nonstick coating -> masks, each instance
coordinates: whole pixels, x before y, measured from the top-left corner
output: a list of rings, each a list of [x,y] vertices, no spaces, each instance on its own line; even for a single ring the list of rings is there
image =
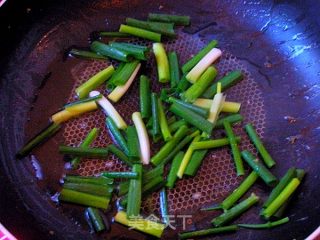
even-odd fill
[[[14,158],[15,152],[23,143],[27,137],[41,127],[46,125],[49,114],[58,109],[66,100],[73,85],[70,81],[56,77],[62,68],[67,68],[69,63],[62,62],[63,51],[71,45],[86,46],[88,35],[91,31],[104,29],[113,30],[128,16],[145,19],[147,12],[159,11],[190,15],[192,19],[192,27],[185,28],[185,32],[200,37],[205,41],[217,38],[221,47],[235,56],[245,65],[262,91],[265,104],[266,122],[264,137],[266,145],[278,163],[273,172],[280,177],[290,166],[302,167],[309,173],[290,207],[288,214],[291,219],[290,223],[271,231],[244,231],[215,238],[218,239],[303,239],[319,225],[320,203],[320,192],[318,187],[320,164],[317,158],[319,154],[319,107],[320,103],[319,90],[319,28],[315,11],[320,6],[314,1],[288,3],[284,1],[202,1],[198,3],[191,1],[162,1],[158,3],[151,1],[96,1],[92,4],[78,1],[68,1],[69,3],[57,2],[54,8],[47,10],[45,17],[34,24],[29,33],[22,37],[20,44],[12,55],[4,71],[1,83],[1,109],[3,114],[1,120],[1,160],[2,168],[10,187],[7,191],[14,189],[17,197],[23,199],[23,207],[28,212],[27,216],[47,232],[52,231],[46,238],[59,239],[94,239],[96,236],[90,234],[67,216],[78,211],[75,207],[64,214],[51,203],[50,195],[56,186],[40,184],[36,179],[30,162],[26,160],[17,162]],[[48,148],[47,157],[51,159],[61,160],[55,149]],[[62,169],[52,168],[48,177],[54,179],[56,175],[61,173]],[[117,235],[121,229],[122,234],[109,237],[121,236],[125,239],[129,236],[125,228],[118,227]],[[43,109],[37,113],[30,112],[30,108],[40,102],[44,103],[36,108]],[[131,234],[129,239],[142,239],[142,234]],[[52,36],[65,39],[63,41],[51,42]],[[48,96],[39,95],[38,99],[34,96],[41,91],[48,92]],[[58,143],[53,138],[46,145],[56,146]],[[33,119],[36,114],[38,120],[34,122],[27,122],[29,118]],[[57,59],[61,59],[59,64],[51,66]],[[57,138],[63,139],[60,133]]]

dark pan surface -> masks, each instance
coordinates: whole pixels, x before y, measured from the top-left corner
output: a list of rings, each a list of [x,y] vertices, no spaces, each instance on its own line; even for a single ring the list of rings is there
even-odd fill
[[[12,56],[1,82],[2,110],[4,114],[1,119],[2,162],[5,174],[18,193],[33,219],[48,231],[53,231],[52,239],[94,238],[85,229],[75,224],[81,218],[77,208],[57,209],[48,199],[58,187],[58,180],[63,170],[63,164],[53,163],[63,161],[57,152],[56,146],[63,141],[62,133],[48,142],[44,148],[47,151],[36,150],[35,155],[41,160],[52,161],[52,164],[42,165],[45,181],[37,181],[30,161],[16,162],[13,157],[15,152],[27,137],[31,136],[40,128],[46,125],[48,117],[54,112],[68,99],[73,83],[67,70],[74,65],[76,60],[62,61],[63,51],[71,45],[86,46],[88,34],[93,30],[114,29],[128,16],[144,18],[149,11],[160,11],[191,15],[192,19],[192,26],[184,30],[206,41],[213,38],[218,39],[221,47],[236,57],[252,75],[263,95],[266,118],[264,134],[266,145],[279,164],[273,171],[278,176],[282,175],[288,167],[293,165],[304,168],[308,173],[307,178],[290,208],[288,213],[292,220],[289,224],[270,231],[242,231],[238,233],[219,237],[216,239],[277,239],[280,235],[282,239],[303,239],[320,224],[318,218],[320,211],[320,192],[317,185],[320,165],[317,160],[319,141],[319,74],[318,24],[312,16],[313,12],[311,5],[295,3],[260,1],[203,1],[195,5],[193,1],[186,1],[174,3],[166,2],[159,3],[130,1],[97,1],[93,4],[81,3],[70,3],[54,8],[45,19],[35,24],[29,33],[22,40],[20,46]],[[212,215],[196,216],[195,223],[188,228],[207,226],[202,223],[212,219]],[[118,227],[114,233],[114,237],[122,230],[122,235],[126,236],[125,228]],[[142,239],[142,234],[131,234],[131,239]],[[258,191],[265,191],[263,184],[259,184]],[[70,214],[76,217],[70,219]]]

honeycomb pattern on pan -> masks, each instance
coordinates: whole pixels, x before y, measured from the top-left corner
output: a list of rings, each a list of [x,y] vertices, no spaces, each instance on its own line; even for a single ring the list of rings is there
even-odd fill
[[[182,211],[193,209],[215,202],[224,197],[235,188],[242,178],[237,178],[234,168],[232,157],[228,148],[224,148],[218,150],[210,151],[199,170],[198,174],[193,178],[185,178],[177,183],[176,187],[172,190],[168,191],[169,214],[176,214]],[[245,122],[251,122],[255,125],[259,135],[263,136],[265,124],[265,118],[264,105],[261,91],[243,64],[228,52],[224,52],[223,56],[216,65],[219,72],[218,79],[230,71],[239,69],[243,72],[245,77],[243,81],[232,88],[226,91],[228,101],[242,102],[241,113],[245,118]],[[63,135],[67,145],[78,145],[93,127],[99,127],[101,131],[99,136],[92,146],[101,147],[106,146],[111,143],[111,139],[104,124],[105,116],[102,111],[96,111],[68,122]],[[205,43],[199,38],[180,32],[177,40],[166,42],[166,50],[169,51],[175,50],[179,56],[180,64],[185,62],[194,54],[204,47]],[[111,155],[107,160],[84,160],[80,165],[78,173],[85,176],[97,174],[101,171],[124,171],[129,169],[116,158]],[[139,110],[138,87],[138,81],[136,80],[126,94],[115,106],[123,117],[127,123],[131,124],[131,113]],[[111,64],[101,61],[93,61],[72,69],[72,74],[76,80],[74,87],[69,98],[69,102],[75,100],[74,89],[85,81],[95,73]],[[159,198],[158,193],[154,193],[143,202],[143,213],[159,213]],[[152,55],[144,70],[152,80],[152,89],[159,92],[160,86],[157,82],[156,65]],[[241,149],[249,149],[255,151],[240,124],[234,127],[235,134],[242,136]],[[128,41],[143,45],[148,45],[145,41],[137,39]],[[216,131],[213,135],[218,138],[222,136],[223,131]],[[103,85],[99,91],[106,93]],[[153,146],[152,151],[156,150],[158,146]]]

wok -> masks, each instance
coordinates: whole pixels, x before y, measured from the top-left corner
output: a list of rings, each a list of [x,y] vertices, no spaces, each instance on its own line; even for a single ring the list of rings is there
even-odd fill
[[[281,176],[291,166],[303,167],[307,172],[307,176],[290,206],[287,213],[291,220],[289,224],[271,230],[261,231],[240,231],[236,233],[218,236],[213,239],[303,239],[319,226],[320,205],[319,174],[320,97],[319,88],[320,62],[319,41],[320,19],[317,11],[320,7],[319,1],[198,1],[114,1],[49,1],[45,2],[31,1],[21,4],[16,1],[9,1],[1,8],[1,24],[3,32],[1,43],[2,58],[1,63],[1,152],[1,209],[0,220],[21,239],[96,239],[100,236],[90,234],[85,225],[81,211],[75,206],[58,207],[52,203],[51,197],[59,187],[59,181],[64,171],[63,159],[57,152],[57,147],[66,136],[61,133],[33,152],[40,163],[41,173],[36,160],[28,158],[18,161],[14,157],[17,150],[26,140],[47,124],[47,118],[67,101],[76,78],[67,70],[75,66],[75,59],[65,61],[63,57],[65,50],[72,45],[87,46],[89,33],[98,30],[116,30],[125,17],[145,18],[148,12],[164,12],[191,15],[192,25],[182,30],[190,36],[184,41],[190,41],[195,38],[205,42],[217,38],[221,47],[237,59],[235,64],[241,64],[251,76],[264,104],[260,106],[265,117],[261,127],[266,146],[277,161],[277,165],[273,170],[274,175]],[[188,230],[205,227],[215,213],[199,214],[200,202],[186,210],[176,211],[182,214],[190,213],[194,215],[193,221],[188,226]],[[149,239],[142,234],[132,231],[128,232],[125,227],[115,224],[110,233],[105,236],[109,239]],[[217,184],[215,199],[221,201],[240,181],[229,181],[221,177]],[[269,189],[259,182],[253,189],[264,198]],[[241,217],[240,221],[253,222],[258,211],[258,206],[254,212]],[[80,70],[89,62],[83,62],[77,65]],[[168,235],[165,239],[174,239],[174,233]]]

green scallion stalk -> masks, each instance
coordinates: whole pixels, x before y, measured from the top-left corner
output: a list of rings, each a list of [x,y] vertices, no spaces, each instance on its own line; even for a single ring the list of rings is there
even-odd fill
[[[154,22],[147,21],[143,21],[131,18],[126,18],[126,23],[127,25],[140,28],[154,32],[159,33],[165,36],[171,37],[172,38],[176,36],[176,35],[173,28],[174,26],[174,24],[172,23]]]
[[[181,98],[185,101],[193,103],[198,97],[200,97],[209,86],[216,76],[217,75],[217,71],[215,67],[211,66],[210,65],[200,77],[198,81],[197,81],[183,93],[182,94]]]
[[[95,89],[111,77],[111,76],[114,72],[114,69],[112,65],[99,72],[92,77],[87,81],[78,87],[75,90],[79,98],[82,99],[88,96],[90,92],[91,91]]]
[[[239,230],[238,229],[237,225],[229,225],[231,226],[218,227],[201,230],[194,231],[188,232],[179,233],[179,239],[191,239],[204,236],[217,234],[221,233],[232,232]]]
[[[182,106],[175,103],[173,103],[169,109],[169,111],[173,112],[173,113],[182,118],[187,122],[210,135],[212,135],[211,134],[213,127],[212,123],[211,123],[201,116],[186,108]]]
[[[194,138],[191,144],[185,153],[181,163],[178,170],[177,175],[180,179],[182,178],[186,168],[188,164],[189,163],[194,150],[193,150],[192,146],[191,148],[192,143],[197,142],[200,140],[201,136],[197,135],[199,136],[194,137]]]
[[[273,186],[277,183],[277,179],[253,154],[246,150],[244,151],[242,151],[241,154],[243,158],[248,164],[260,177],[268,186]]]
[[[184,107],[185,107],[194,112],[197,114],[201,115],[202,117],[207,118],[209,113],[209,111],[208,110],[194,105],[183,101],[172,97],[169,97],[168,100],[171,103],[175,103]]]
[[[106,178],[102,177],[85,177],[72,175],[68,175],[64,177],[64,183],[68,182],[69,183],[89,184],[106,185],[104,186],[110,187],[107,185],[112,185],[114,181],[113,180],[113,179]]]
[[[160,83],[165,83],[170,81],[170,69],[168,59],[166,52],[162,43],[153,43],[153,51],[156,59],[158,72],[158,79]]]
[[[187,26],[190,24],[190,18],[189,16],[173,15],[169,14],[165,14],[149,13],[148,17],[148,21],[155,21],[162,22],[175,23],[173,24]]]
[[[161,238],[163,232],[165,228],[165,225],[145,219],[142,218],[130,219],[125,212],[121,211],[119,211],[114,218],[115,221],[121,224],[125,225],[134,229],[159,238]]]
[[[209,150],[206,149],[202,150],[194,150],[189,163],[186,168],[184,174],[188,176],[195,176],[204,158],[208,151]]]
[[[188,88],[191,84],[190,83],[186,78],[186,74],[184,74],[178,83],[176,90],[178,94],[179,93],[180,93],[188,89]]]
[[[222,209],[221,205],[214,205],[214,206],[202,208],[199,210],[204,211],[209,211],[218,210],[222,210]]]
[[[99,210],[98,209],[89,207],[89,208],[86,209],[86,211],[94,228],[96,232],[100,232],[106,229],[105,228],[105,227],[103,219],[100,214]]]
[[[242,121],[243,120],[243,116],[239,114],[234,114],[230,115],[220,119],[218,119],[214,127],[214,129],[219,129],[224,128],[223,123],[224,121],[228,121],[231,125]]]
[[[88,134],[81,144],[80,143],[80,147],[89,147],[91,143],[95,140],[99,133],[99,129],[97,128],[93,128]],[[81,157],[76,157],[71,160],[71,165],[73,169],[75,169],[77,168],[81,161]]]
[[[104,37],[119,38],[117,37],[122,38],[126,38],[131,37],[131,35],[126,33],[116,32],[111,32],[101,31],[100,33],[99,31],[99,35],[100,37]]]
[[[108,96],[108,98],[114,102],[118,102],[122,96],[126,93],[132,84],[137,74],[140,69],[141,65],[141,63],[138,63],[135,67],[132,73],[127,80],[124,85],[120,86],[120,85],[115,88]],[[125,68],[121,71],[126,71],[126,67],[123,67]],[[125,77],[122,78],[125,79]],[[133,63],[135,62],[134,60]],[[120,76],[121,78],[121,73]],[[131,64],[130,62],[129,64]]]
[[[170,72],[170,84],[171,88],[173,88],[177,86],[180,79],[180,71],[179,66],[178,57],[176,52],[169,52],[168,55],[169,66]]]
[[[137,66],[138,66],[139,62],[138,60],[134,60],[134,61],[126,63],[121,67],[121,71],[119,72],[115,78],[112,78],[113,82],[111,83],[117,86],[121,86],[125,84],[129,79],[130,77],[133,73]]]
[[[242,80],[243,79],[243,75],[240,70],[236,70],[231,72],[221,79],[212,85],[206,90],[202,96],[205,98],[213,98],[213,97],[217,92],[217,83],[220,82],[221,84],[222,91],[224,91]]]
[[[262,215],[267,219],[268,219],[287,201],[297,188],[299,186],[300,182],[298,178],[293,178],[290,182],[281,192],[270,204],[268,207],[263,210]]]
[[[92,42],[90,47],[92,51],[96,52],[98,54],[115,59],[120,61],[127,62],[131,61],[133,58],[128,52],[120,50],[98,41],[93,41],[95,42]]]
[[[238,226],[239,227],[253,229],[268,229],[273,228],[278,226],[289,222],[289,218],[287,217],[286,217],[276,221],[270,221],[266,223],[262,224],[237,224]]]
[[[108,148],[91,148],[77,147],[73,147],[61,145],[60,147],[59,145],[59,153],[65,154],[73,156],[77,156],[91,158],[106,158],[108,155]]]
[[[158,99],[158,108],[159,122],[160,128],[164,141],[168,142],[171,138],[172,140],[172,136],[169,128],[168,125],[166,117],[162,103],[161,99]]]
[[[263,160],[266,165],[270,168],[275,165],[275,162],[270,155],[264,146],[255,129],[252,125],[251,123],[245,125],[245,129],[250,139],[253,143],[257,149]]]
[[[151,99],[152,115],[152,133],[154,138],[158,135],[160,134],[159,115],[158,106],[158,98],[156,93],[152,93],[151,95]]]
[[[230,144],[230,142],[228,138],[220,138],[222,139],[206,140],[201,141],[193,143],[192,142],[192,146],[193,150],[200,150],[205,149],[216,148],[228,145]],[[241,138],[237,136],[236,139],[237,142],[240,142]]]
[[[128,156],[133,159],[139,159],[140,155],[140,150],[139,141],[136,129],[134,126],[128,126],[128,127],[126,131],[128,147]]]
[[[182,66],[182,72],[185,73],[189,72],[207,53],[217,46],[218,42],[216,40],[212,40],[209,44],[200,51],[194,56],[186,63]]]
[[[153,32],[139,28],[135,27],[132,27],[127,25],[121,24],[119,31],[120,32],[130,34],[130,35],[142,38],[156,42],[161,42],[161,34]]]
[[[19,159],[24,157],[30,153],[33,149],[46,141],[56,133],[61,127],[61,125],[56,123],[51,123],[51,124],[34,137],[30,140],[17,152],[16,157],[19,158]]]
[[[211,223],[215,226],[219,227],[224,225],[243,213],[244,212],[259,201],[259,197],[252,193],[249,197],[225,212],[212,220]]]
[[[173,138],[164,145],[151,159],[151,163],[154,165],[158,165],[163,161],[161,160],[170,154],[170,153],[180,141],[187,133],[188,132],[188,128],[184,125],[185,126],[181,126],[174,135]]]
[[[224,210],[228,210],[229,209],[244,195],[255,182],[256,181],[258,177],[257,173],[253,171],[254,172],[251,172],[235,190],[221,203],[221,205]]]
[[[105,60],[108,58],[106,57],[101,55],[94,52],[84,50],[74,49],[74,48],[70,50],[69,54],[75,57],[87,59],[92,59]]]
[[[144,164],[149,164],[150,160],[150,144],[148,135],[147,130],[141,116],[140,112],[134,112],[132,115],[132,120],[136,128],[139,142],[140,150],[140,154],[141,162]]]
[[[109,151],[110,152],[114,154],[116,156],[122,161],[128,165],[128,166],[132,166],[133,164],[130,160],[126,154],[119,149],[113,144],[109,145],[107,146],[109,147],[107,147]]]
[[[263,208],[265,208],[269,206],[274,200],[282,191],[289,183],[292,179],[296,177],[296,168],[293,167],[292,166],[280,180],[278,184],[274,187],[268,198],[263,205]]]
[[[171,189],[173,188],[177,179],[177,173],[179,169],[181,163],[184,156],[184,152],[180,151],[175,156],[172,162],[169,173],[167,177],[167,181],[166,186]]]
[[[129,190],[128,195],[127,214],[128,217],[135,217],[139,216],[140,212],[141,205],[142,191],[141,192],[142,186],[142,165],[140,164],[134,164],[132,170],[134,172],[138,175],[138,178],[130,180]]]
[[[98,96],[90,97],[76,101],[65,104],[63,108],[66,109],[68,109],[79,104],[90,102],[95,101],[101,98],[102,96],[100,95],[96,95]]]
[[[101,185],[89,183],[79,183],[69,182],[65,182],[63,186],[64,189],[72,190],[74,191],[81,192],[93,195],[100,196],[108,198],[111,198],[113,190],[113,189],[112,185]]]
[[[114,45],[113,46],[125,49],[134,49],[144,51],[146,53],[150,51],[150,48],[146,46],[142,45],[135,44],[124,42],[111,42],[110,44]]]
[[[140,109],[141,115],[143,119],[149,118],[151,115],[151,94],[150,81],[148,77],[144,75],[141,75],[140,78],[140,86],[139,84],[140,92],[139,90],[140,98]]]
[[[134,172],[104,172],[100,173],[101,176],[111,178],[122,178],[133,179],[137,179],[138,177],[138,173]]]
[[[187,124],[185,120],[181,119],[181,120],[174,122],[169,125],[169,128],[171,132],[172,133],[176,132],[182,125],[186,125]]]
[[[162,221],[167,225],[169,224],[169,218],[168,207],[167,196],[166,189],[167,188],[163,187],[160,192],[159,200],[160,202],[160,209]]]
[[[62,189],[59,196],[59,200],[61,201],[73,203],[82,205],[94,207],[107,210],[110,200],[110,199],[105,197],[93,195],[85,193],[67,189]]]
[[[127,52],[128,54],[136,59],[145,61],[146,59],[147,61],[146,53],[148,50],[148,48],[143,48],[137,47],[138,45],[131,44],[127,43],[125,44],[117,42],[111,42],[109,45],[121,51]]]
[[[237,144],[236,138],[231,126],[231,124],[227,121],[226,121],[222,124],[224,124],[225,131],[230,143],[231,148],[233,157],[235,164],[238,177],[239,176],[244,175],[244,169],[239,148]]]
[[[127,155],[129,151],[127,143],[125,139],[120,131],[117,127],[115,123],[112,118],[108,117],[106,119],[106,125],[108,128],[115,142],[125,153]]]

